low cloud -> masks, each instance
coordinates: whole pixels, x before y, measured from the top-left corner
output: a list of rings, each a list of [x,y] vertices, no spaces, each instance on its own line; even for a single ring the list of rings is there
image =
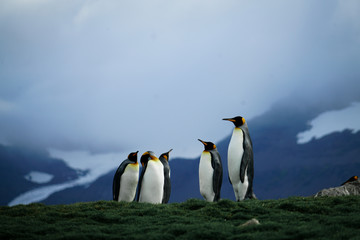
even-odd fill
[[[201,149],[196,139],[200,138],[211,141],[218,141],[232,132],[229,125],[222,123],[221,118],[242,115],[248,119],[263,113],[274,103],[294,93],[315,103],[318,98],[350,102],[358,97],[360,70],[360,21],[359,1],[263,1],[259,2],[237,1],[174,1],[130,2],[108,1],[31,1],[26,4],[19,0],[4,0],[0,4],[0,64],[0,138],[3,142],[29,144],[66,150],[87,150],[97,152],[152,150],[159,154],[174,147],[174,156],[196,156]]]

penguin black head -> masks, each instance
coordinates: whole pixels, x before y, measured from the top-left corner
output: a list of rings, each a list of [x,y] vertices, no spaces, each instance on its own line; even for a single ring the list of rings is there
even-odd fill
[[[245,125],[245,120],[244,118],[240,116],[237,116],[233,118],[225,118],[222,120],[230,121],[234,123],[235,127],[241,127],[244,123]]]
[[[169,157],[169,153],[174,149],[170,149],[168,152],[161,154],[160,159],[162,157],[168,161]]]
[[[128,155],[128,159],[133,162],[136,163],[137,161],[137,153],[140,151],[135,151],[137,152],[133,152]]]
[[[140,161],[143,167],[147,164],[149,160],[152,160],[157,159],[157,158],[153,152],[152,151],[148,151],[144,153],[141,157]]]
[[[206,142],[199,139],[198,140],[203,143],[206,151],[210,151],[211,150],[216,149],[216,145],[214,143],[210,142]]]

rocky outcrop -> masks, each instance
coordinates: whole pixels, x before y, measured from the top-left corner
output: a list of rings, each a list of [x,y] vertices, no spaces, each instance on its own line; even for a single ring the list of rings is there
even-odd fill
[[[342,186],[337,187],[333,188],[324,189],[315,194],[314,198],[315,197],[324,196],[339,196],[356,195],[360,195],[360,180],[358,180],[351,182],[347,183]]]

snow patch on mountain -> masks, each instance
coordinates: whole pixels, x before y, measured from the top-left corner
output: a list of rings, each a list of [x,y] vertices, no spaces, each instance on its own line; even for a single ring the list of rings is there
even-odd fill
[[[20,195],[11,201],[8,205],[11,206],[21,204],[29,204],[34,202],[38,202],[44,200],[54,193],[60,191],[77,186],[82,186],[90,184],[103,175],[107,173],[113,169],[117,168],[121,162],[127,158],[126,154],[113,153],[105,154],[91,154],[85,151],[62,151],[54,149],[49,150],[51,157],[61,159],[65,161],[67,165],[74,169],[82,170],[87,173],[84,175],[79,177],[78,179],[59,184],[49,185],[37,188],[24,193]]]
[[[317,117],[315,119],[311,120],[309,124],[311,127],[310,129],[303,132],[297,134],[297,144],[303,144],[307,143],[313,139],[313,138],[318,139],[323,137],[331,133],[336,132],[341,132],[346,129],[352,130],[353,134],[360,130],[360,102],[354,102],[348,107],[340,110],[336,110],[325,112],[321,114]]]
[[[40,184],[44,184],[50,182],[53,178],[54,176],[50,174],[42,172],[34,171],[32,171],[30,172],[24,176],[25,179],[31,182],[37,183]]]

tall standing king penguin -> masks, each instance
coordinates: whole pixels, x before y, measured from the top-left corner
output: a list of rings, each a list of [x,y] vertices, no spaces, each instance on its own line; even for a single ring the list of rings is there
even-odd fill
[[[138,194],[137,198],[138,202],[145,202],[158,204],[162,203],[164,188],[164,169],[163,165],[159,159],[155,155],[152,151],[147,151],[142,155],[141,159],[142,169],[139,181]]]
[[[205,150],[202,152],[199,165],[199,178],[200,192],[206,201],[212,202],[220,200],[220,191],[221,189],[223,172],[221,158],[219,153],[217,150],[216,145],[211,142],[207,142],[197,139],[204,144]]]
[[[235,125],[229,145],[228,150],[228,166],[229,180],[233,187],[235,195],[237,201],[248,199],[256,198],[253,192],[254,163],[253,160],[253,151],[252,142],[249,133],[248,127],[246,122],[244,118],[239,116],[232,118],[224,118],[223,120],[231,121]]]
[[[137,156],[138,150],[137,152],[133,152],[128,155],[128,158],[121,163],[116,172],[113,179],[113,201],[123,201],[130,202],[134,200],[135,198],[139,175],[139,165],[137,161]]]
[[[164,186],[162,203],[168,203],[170,197],[171,191],[170,171],[170,167],[168,162],[169,160],[169,154],[172,150],[172,149],[167,152],[160,155],[159,159],[163,165],[164,169]]]

